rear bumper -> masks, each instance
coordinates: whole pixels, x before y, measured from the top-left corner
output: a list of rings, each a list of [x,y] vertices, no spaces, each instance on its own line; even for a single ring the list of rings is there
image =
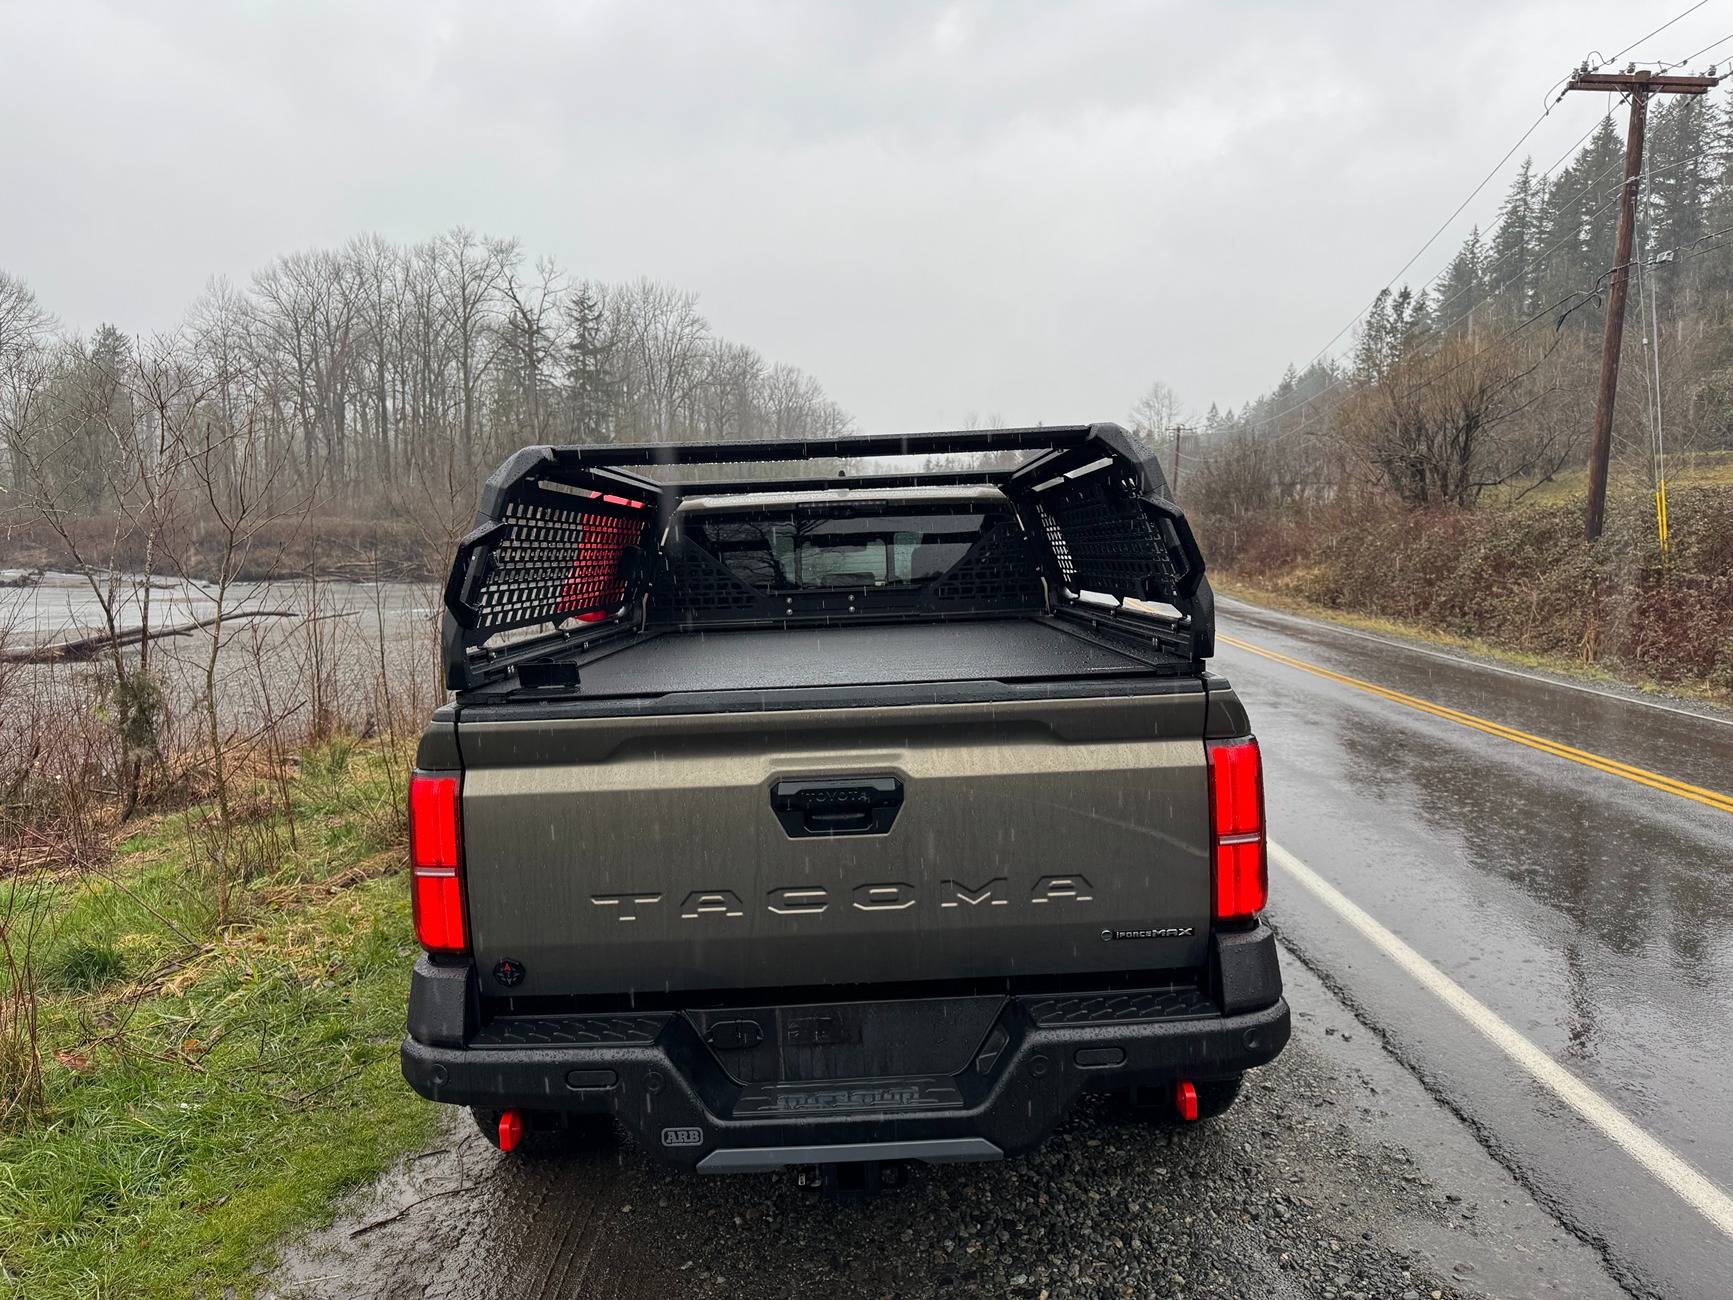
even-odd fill
[[[710,1171],[764,1170],[788,1165],[873,1160],[983,1160],[1027,1150],[1047,1137],[1082,1092],[1230,1077],[1273,1060],[1289,1039],[1289,1008],[1267,981],[1260,981],[1273,1001],[1255,1009],[1234,1009],[1231,994],[1169,989],[1014,994],[993,1000],[963,1046],[961,1068],[872,1078],[824,1078],[824,1048],[776,1045],[773,1076],[741,1070],[739,1055],[718,1049],[715,1016],[677,1011],[510,1018],[441,1046],[411,1012],[412,1033],[402,1044],[402,1067],[409,1084],[430,1100],[489,1108],[513,1107],[613,1114],[651,1152],[675,1164]],[[902,1010],[930,1018],[934,999],[855,1005],[882,1017]],[[755,1011],[764,1024],[810,1024],[811,1006]],[[1273,974],[1274,940],[1261,925],[1240,947],[1264,949]],[[435,977],[418,967],[417,981]]]

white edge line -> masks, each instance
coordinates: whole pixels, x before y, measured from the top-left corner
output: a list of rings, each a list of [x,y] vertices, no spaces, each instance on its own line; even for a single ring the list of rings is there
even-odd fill
[[[1271,841],[1267,845],[1272,860],[1394,962],[1458,1014],[1524,1070],[1721,1231],[1733,1238],[1733,1199],[1691,1165],[1619,1111],[1606,1098],[1557,1063],[1484,1004],[1299,859]]]
[[[1261,613],[1289,619],[1330,632],[1338,632],[1398,650],[1434,658],[1465,668],[1480,669],[1546,685],[1579,692],[1617,702],[1642,706],[1694,720],[1733,727],[1733,719],[1567,680],[1421,646],[1371,633],[1328,620],[1309,617],[1224,595],[1216,595],[1217,603],[1235,605]]]

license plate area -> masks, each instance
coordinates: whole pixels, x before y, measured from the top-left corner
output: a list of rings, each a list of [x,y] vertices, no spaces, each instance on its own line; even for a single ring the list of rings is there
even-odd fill
[[[959,1109],[965,1104],[962,1094],[950,1078],[910,1077],[815,1083],[751,1085],[742,1090],[733,1108],[734,1119],[784,1118],[808,1115]]]
[[[843,1080],[947,1078],[968,1067],[1008,1001],[1002,994],[859,1002],[686,1010],[684,1014],[712,1055],[734,1081],[741,1084],[830,1083]]]

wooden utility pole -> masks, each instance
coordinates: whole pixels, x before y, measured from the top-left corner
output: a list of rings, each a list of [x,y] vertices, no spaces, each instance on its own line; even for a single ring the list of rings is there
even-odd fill
[[[1595,428],[1591,452],[1589,495],[1585,529],[1588,540],[1598,539],[1603,529],[1614,408],[1638,193],[1641,172],[1648,99],[1651,95],[1666,93],[1701,95],[1719,83],[1720,77],[1660,74],[1632,67],[1621,73],[1598,73],[1581,69],[1566,88],[1572,91],[1615,91],[1629,96],[1630,106],[1622,197],[1605,328]]]
[[[1181,435],[1184,429],[1182,425],[1176,424],[1173,429],[1174,446],[1173,450],[1172,467],[1169,484],[1169,494],[1172,499],[1177,500],[1177,489],[1180,465],[1180,445]]]

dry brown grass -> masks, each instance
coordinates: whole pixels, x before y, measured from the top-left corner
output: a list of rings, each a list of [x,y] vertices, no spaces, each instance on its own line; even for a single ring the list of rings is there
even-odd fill
[[[1715,698],[1733,697],[1733,487],[1707,481],[1670,492],[1674,544],[1669,557],[1659,551],[1647,495],[1627,489],[1610,497],[1607,533],[1593,546],[1582,540],[1581,500],[1566,499],[1464,510],[1415,511],[1376,505],[1344,506],[1212,533],[1207,519],[1199,522],[1204,551],[1232,579],[1333,611],[1394,621],[1415,630],[1466,640],[1494,651],[1552,661],[1570,661],[1640,682],[1687,689]]]

